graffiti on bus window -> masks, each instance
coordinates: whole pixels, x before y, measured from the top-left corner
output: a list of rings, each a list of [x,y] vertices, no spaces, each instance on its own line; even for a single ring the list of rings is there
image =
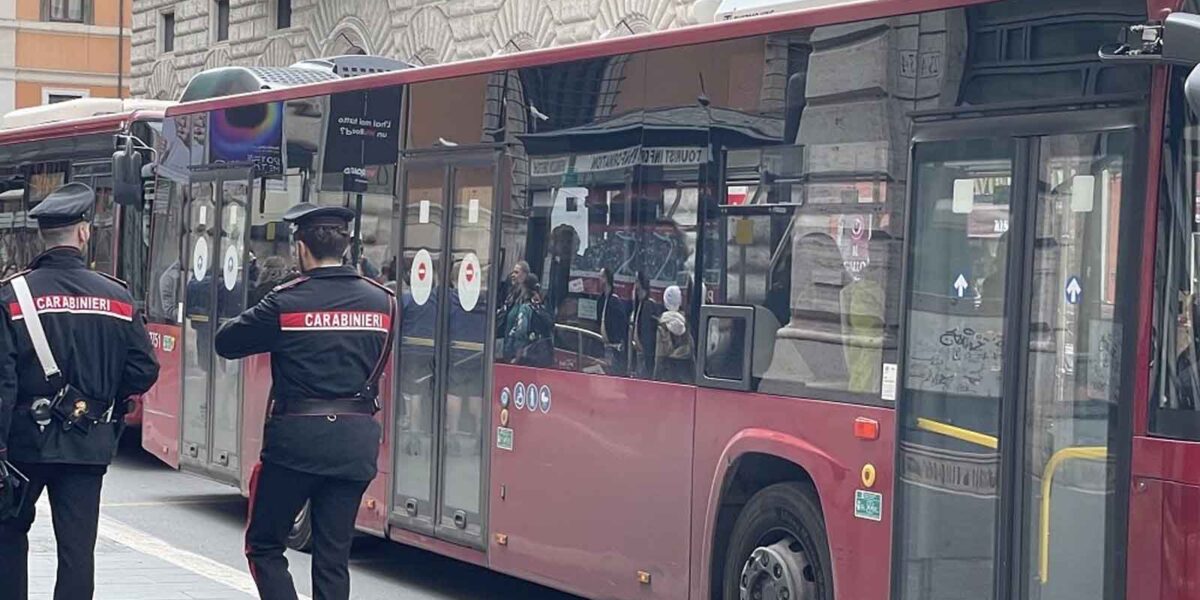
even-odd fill
[[[1097,400],[1109,400],[1115,402],[1119,391],[1116,387],[1120,379],[1120,355],[1121,331],[1113,322],[1094,318],[1089,324],[1089,349],[1087,373],[1087,397]]]
[[[986,397],[997,397],[1001,394],[1002,336],[1002,317],[957,317],[920,311],[913,311],[909,348],[910,361],[907,376],[907,387],[912,390]]]

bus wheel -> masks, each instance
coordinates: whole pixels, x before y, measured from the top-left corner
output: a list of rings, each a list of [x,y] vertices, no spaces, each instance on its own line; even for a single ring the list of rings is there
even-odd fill
[[[794,482],[773,484],[757,492],[740,512],[730,536],[723,571],[723,598],[746,600],[833,600],[833,584],[827,537],[813,488]]]
[[[306,503],[294,519],[293,525],[288,535],[287,542],[287,546],[294,550],[305,552],[311,550],[312,540],[312,532],[311,509],[310,503]]]

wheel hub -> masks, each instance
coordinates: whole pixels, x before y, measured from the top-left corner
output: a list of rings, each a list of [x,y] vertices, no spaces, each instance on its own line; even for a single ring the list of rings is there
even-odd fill
[[[760,546],[753,551],[743,567],[739,587],[741,600],[815,600],[817,596],[817,588],[813,576],[813,570],[801,545],[789,537],[768,546]]]

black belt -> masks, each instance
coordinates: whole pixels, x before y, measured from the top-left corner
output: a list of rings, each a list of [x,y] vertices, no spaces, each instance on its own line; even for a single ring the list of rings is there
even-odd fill
[[[313,416],[326,416],[344,414],[374,415],[375,409],[373,403],[363,399],[355,398],[345,399],[304,399],[276,400],[272,402],[271,415]]]

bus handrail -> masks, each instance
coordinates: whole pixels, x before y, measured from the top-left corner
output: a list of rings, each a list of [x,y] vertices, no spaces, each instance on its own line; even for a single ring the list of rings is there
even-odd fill
[[[949,437],[994,450],[999,448],[998,438],[990,435],[952,425],[931,419],[919,417],[917,421],[917,428]]]
[[[1069,460],[1105,460],[1108,456],[1107,446],[1080,446],[1063,448],[1051,455],[1044,468],[1041,485],[1041,497],[1039,511],[1039,581],[1043,584],[1048,583],[1049,573],[1050,522],[1051,492],[1054,475],[1062,464]],[[992,449],[998,449],[998,438],[993,436],[930,419],[918,417],[916,428]]]
[[[1108,450],[1106,446],[1080,446],[1062,448],[1051,455],[1044,469],[1042,477],[1039,534],[1039,579],[1042,584],[1048,583],[1049,571],[1050,524],[1050,512],[1051,490],[1054,475],[1061,464],[1069,460],[1102,460],[1108,458]]]

